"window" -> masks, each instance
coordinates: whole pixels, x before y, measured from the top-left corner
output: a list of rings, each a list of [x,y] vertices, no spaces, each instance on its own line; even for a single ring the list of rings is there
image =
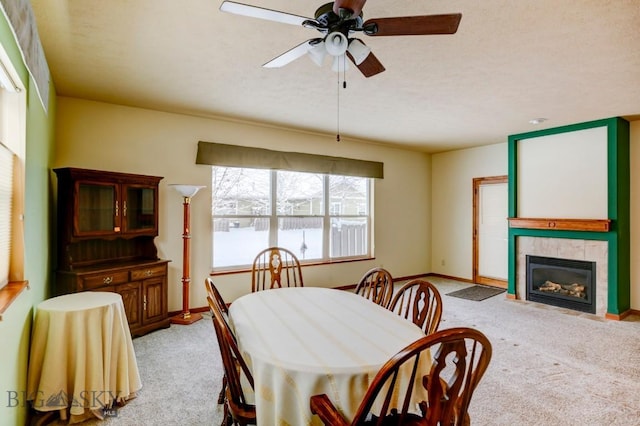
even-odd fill
[[[20,80],[15,77],[15,72],[12,67],[7,67],[10,62],[4,50],[0,45],[0,288],[4,288],[9,282],[15,282],[24,280],[24,246],[22,226],[22,213],[24,209],[24,175],[26,104],[26,98],[24,90],[15,84]],[[0,305],[0,314],[7,307]]]
[[[302,261],[318,262],[350,258],[365,258],[371,255],[369,203],[371,178],[288,171],[212,166],[213,266],[215,270],[234,268],[251,265],[256,254],[268,246],[281,246],[289,249]]]

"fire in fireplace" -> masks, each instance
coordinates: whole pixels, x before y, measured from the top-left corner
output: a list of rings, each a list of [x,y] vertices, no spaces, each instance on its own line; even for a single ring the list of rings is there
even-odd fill
[[[595,313],[596,267],[596,262],[534,256],[526,255],[526,296],[528,300],[590,313]]]

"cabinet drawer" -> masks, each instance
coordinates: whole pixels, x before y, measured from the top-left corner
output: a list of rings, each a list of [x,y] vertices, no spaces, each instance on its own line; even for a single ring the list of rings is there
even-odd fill
[[[159,265],[157,266],[152,266],[145,268],[135,269],[130,271],[131,275],[131,281],[133,281],[145,279],[158,276],[166,275],[166,265]]]
[[[121,283],[126,283],[128,280],[128,273],[125,271],[117,271],[119,272],[97,274],[95,275],[82,277],[82,288],[86,290],[91,289],[97,289],[103,287]]]

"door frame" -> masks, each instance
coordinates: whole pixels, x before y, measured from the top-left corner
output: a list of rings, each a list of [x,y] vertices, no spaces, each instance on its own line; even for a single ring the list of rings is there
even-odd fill
[[[479,189],[481,185],[498,184],[508,183],[508,175],[502,175],[500,176],[496,176],[473,178],[473,228],[472,232],[473,238],[473,264],[472,268],[473,272],[473,282],[477,284],[481,284],[503,288],[507,289],[508,281],[506,280],[501,280],[482,276],[478,274],[479,260],[479,243],[478,232],[479,224],[480,202],[480,196]],[[507,219],[505,216],[505,222]]]

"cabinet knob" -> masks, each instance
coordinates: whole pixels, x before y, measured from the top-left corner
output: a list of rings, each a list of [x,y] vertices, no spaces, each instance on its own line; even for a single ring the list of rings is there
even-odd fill
[[[148,269],[145,273],[146,276],[148,277],[152,275],[153,273],[153,271],[149,270]]]
[[[106,276],[103,280],[103,284],[109,284],[113,281],[113,277],[111,276],[107,277]]]
[[[146,311],[147,309],[147,298],[145,294],[143,297],[143,311]]]

